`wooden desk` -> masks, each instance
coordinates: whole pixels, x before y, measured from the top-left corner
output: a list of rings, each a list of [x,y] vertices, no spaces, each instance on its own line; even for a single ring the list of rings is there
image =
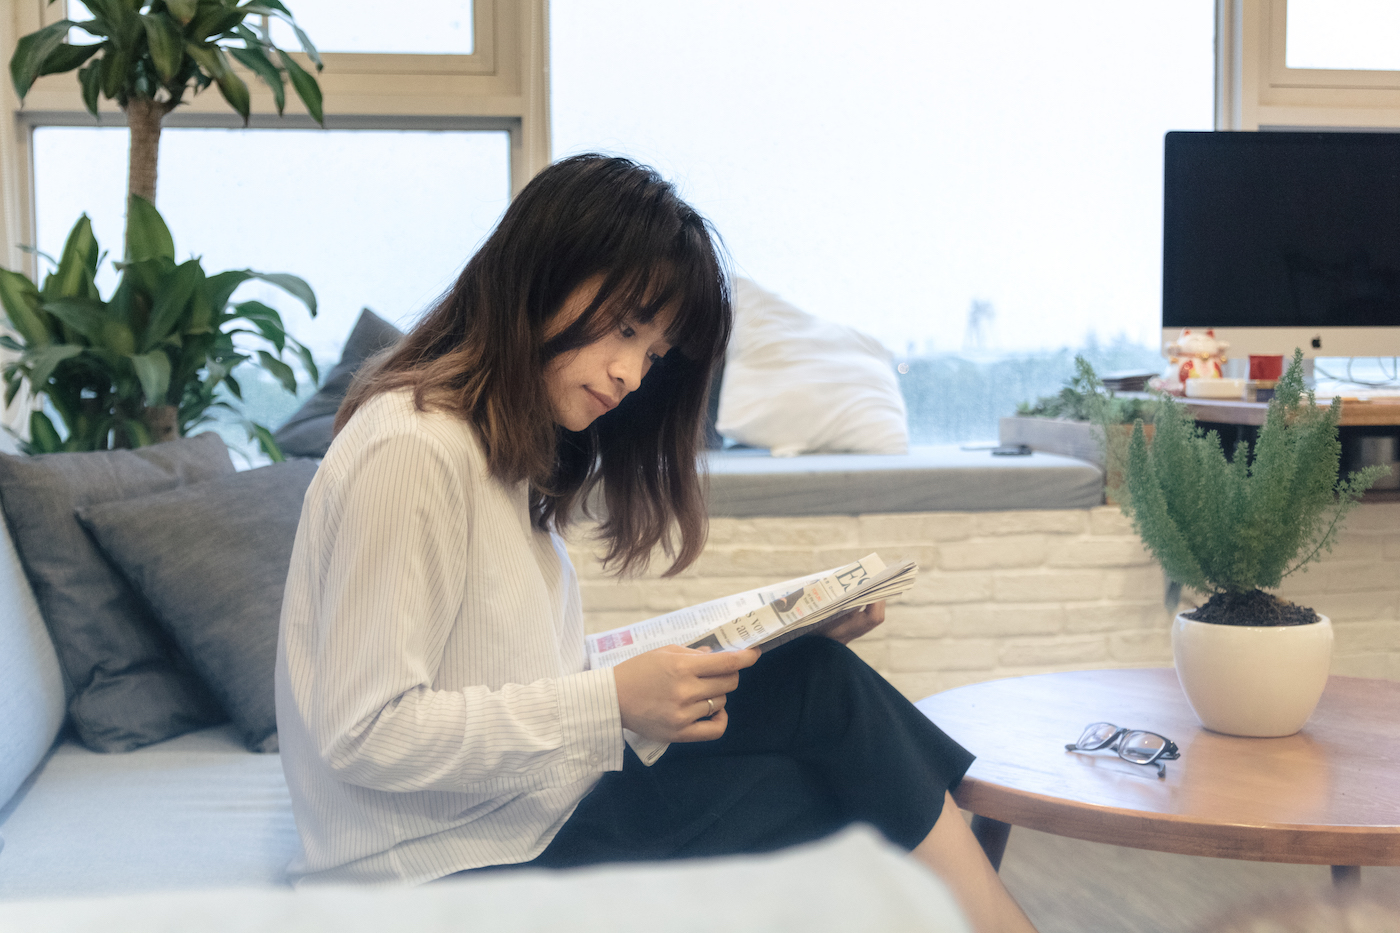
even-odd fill
[[[1197,421],[1212,423],[1248,426],[1260,426],[1264,425],[1268,402],[1248,402],[1240,400],[1225,400],[1194,398],[1180,398],[1180,402],[1185,405]],[[1348,427],[1365,426],[1400,426],[1400,398],[1386,398],[1363,402],[1356,399],[1343,399],[1339,425]],[[1324,405],[1330,404],[1330,399],[1319,398],[1318,402]]]
[[[1172,668],[1089,671],[1029,676],[970,685],[925,698],[917,707],[979,758],[953,794],[959,806],[974,813],[974,831],[997,866],[1012,824],[1067,837],[1173,853],[1273,862],[1331,865],[1336,883],[1358,880],[1361,865],[1400,865],[1400,683],[1332,676],[1318,709],[1302,732],[1286,738],[1237,738],[1205,731],[1189,708]],[[1087,724],[1100,721],[1157,732],[1178,743],[1182,758],[1167,763],[1166,779],[1159,779],[1155,768],[1132,765],[1110,752],[1078,753],[1065,751]]]

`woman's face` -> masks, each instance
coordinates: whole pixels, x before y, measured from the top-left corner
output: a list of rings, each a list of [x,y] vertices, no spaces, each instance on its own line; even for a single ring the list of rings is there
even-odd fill
[[[626,317],[598,340],[576,350],[565,352],[548,363],[545,370],[546,387],[553,409],[555,422],[569,431],[583,431],[597,418],[613,408],[630,392],[636,390],[652,364],[662,358],[671,348],[664,335],[670,315],[664,311],[645,324]],[[602,276],[597,276],[583,283],[568,296],[547,330],[546,339],[555,336],[575,321],[590,304],[602,283]]]

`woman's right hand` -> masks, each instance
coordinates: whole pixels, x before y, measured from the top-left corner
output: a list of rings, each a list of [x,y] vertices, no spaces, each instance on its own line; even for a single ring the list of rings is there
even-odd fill
[[[647,738],[667,742],[713,741],[723,735],[727,724],[726,695],[738,686],[739,671],[754,664],[761,654],[754,648],[738,651],[712,652],[676,646],[668,646],[649,651],[613,667],[623,726]]]

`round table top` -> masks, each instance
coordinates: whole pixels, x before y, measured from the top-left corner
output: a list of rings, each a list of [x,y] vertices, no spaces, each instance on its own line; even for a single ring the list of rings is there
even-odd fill
[[[1300,733],[1284,738],[1242,738],[1213,733],[1202,727],[1189,706],[1172,668],[1086,671],[1027,676],[974,684],[930,696],[916,706],[978,758],[953,794],[960,806],[982,816],[1063,836],[1174,853],[1277,862],[1338,865],[1400,865],[1400,682],[1331,676],[1317,711]],[[1108,752],[1066,752],[1087,724],[1100,721],[1160,733],[1178,743],[1182,758],[1167,763],[1166,779],[1158,779],[1155,766],[1135,766]]]

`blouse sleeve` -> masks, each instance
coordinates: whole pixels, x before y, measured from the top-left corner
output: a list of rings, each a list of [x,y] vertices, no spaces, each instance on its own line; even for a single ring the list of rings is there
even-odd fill
[[[321,501],[321,540],[306,542],[317,549],[319,589],[311,595],[308,656],[287,660],[302,715],[319,754],[341,781],[386,791],[453,790],[499,795],[562,785],[622,766],[622,734],[615,682],[611,670],[588,671],[494,690],[482,685],[454,691],[430,686],[468,587],[466,553],[470,537],[468,495],[461,468],[436,438],[409,433],[375,439],[348,464],[335,489]]]

